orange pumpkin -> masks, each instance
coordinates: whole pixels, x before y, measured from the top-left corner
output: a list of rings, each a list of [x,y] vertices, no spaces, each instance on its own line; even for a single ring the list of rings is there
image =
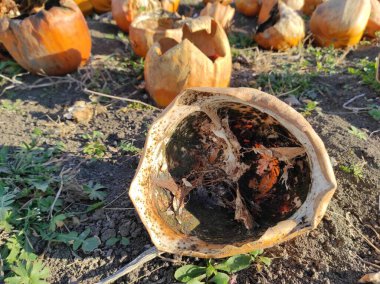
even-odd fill
[[[129,33],[129,37],[133,51],[138,55],[144,58],[149,49],[154,43],[162,38],[172,38],[180,42],[182,38],[182,25],[179,18],[168,12],[164,13],[160,12],[151,12],[149,13],[145,13],[139,16],[134,20],[130,26]]]
[[[111,0],[90,0],[95,11],[95,12],[100,14],[105,13],[111,11]]]
[[[172,13],[177,12],[179,6],[180,0],[161,0],[162,9],[164,10]]]
[[[149,50],[146,57],[144,68],[144,74],[146,85],[146,89],[159,106],[163,107],[168,105],[183,89],[196,86],[214,86],[225,87],[229,85],[231,74],[231,66],[232,64],[230,46],[226,35],[224,31],[214,19],[202,16],[198,18],[186,20],[182,29],[183,33],[182,41],[178,42],[170,38],[164,38],[155,43]]]
[[[129,32],[129,27],[132,22],[137,16],[143,12],[147,12],[161,9],[161,3],[157,0],[112,0],[112,14],[113,18],[120,29],[126,32]]]
[[[259,14],[258,21],[259,25],[255,36],[254,37],[255,41],[262,47],[266,49],[283,50],[299,45],[305,37],[305,27],[304,22],[300,15],[281,1],[273,0],[269,0],[264,2]]]
[[[23,19],[12,19],[4,18],[0,19],[0,41],[15,60],[24,68],[32,73],[38,74],[55,75],[63,75],[74,71],[80,66],[86,63],[90,56],[91,48],[91,39],[89,29],[82,13],[76,4],[71,0],[61,0],[58,6],[51,6],[47,4],[45,9],[40,10],[39,12]]]
[[[376,33],[380,31],[380,2],[377,0],[371,0],[371,13],[366,27],[365,34],[370,37],[376,37]]]
[[[76,4],[77,4],[79,8],[85,16],[92,14],[94,8],[90,0],[74,0]]]
[[[328,1],[318,6],[311,16],[310,25],[310,29],[317,44],[321,46],[333,46],[337,48],[352,46],[359,42],[365,30],[371,11],[371,5],[370,0],[328,0]]]
[[[233,8],[229,5],[224,5],[218,2],[210,3],[211,2],[207,3],[206,7],[201,10],[200,15],[201,16],[210,16],[216,20],[224,29],[228,29],[231,25],[235,12],[235,9]]]
[[[242,14],[246,16],[255,16],[259,13],[261,5],[262,5],[262,0],[236,0],[235,2],[236,10]]]
[[[312,14],[318,5],[319,5],[326,1],[327,0],[305,0],[304,3],[304,4],[301,10],[304,14],[309,16],[312,15]]]

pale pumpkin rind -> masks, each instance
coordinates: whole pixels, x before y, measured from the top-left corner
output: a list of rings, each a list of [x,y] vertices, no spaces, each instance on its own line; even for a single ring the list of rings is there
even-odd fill
[[[225,5],[218,3],[220,2],[209,3],[211,2],[207,3],[206,7],[201,10],[200,15],[203,16],[209,16],[215,19],[224,29],[228,29],[231,25],[235,13],[235,9],[233,8],[229,5]]]
[[[376,37],[376,33],[380,31],[380,2],[377,0],[371,0],[371,12],[365,31],[365,35],[366,35],[370,37]]]
[[[129,32],[129,27],[132,22],[136,17],[144,12],[148,12],[161,9],[161,2],[154,0],[112,0],[112,16],[119,28],[125,32]]]
[[[316,43],[321,46],[327,47],[332,46],[336,48],[341,48],[356,45],[361,39],[366,27],[371,11],[371,5],[370,0],[328,0],[328,1],[318,6],[311,16],[310,25],[310,30],[314,37]]]
[[[44,9],[37,13],[21,20],[4,18],[0,19],[0,41],[15,60],[24,68],[30,72],[35,74],[58,75],[63,75],[75,71],[78,67],[83,65],[88,61],[91,51],[91,39],[89,29],[82,13],[75,2],[71,0],[60,0],[60,6],[54,6],[47,10]]]
[[[259,46],[266,49],[283,50],[299,45],[305,37],[305,28],[304,21],[297,12],[290,8],[285,4],[279,1],[278,6],[280,15],[280,19],[272,26],[266,29],[262,32],[257,33],[254,37]],[[268,10],[265,6],[269,1],[264,3],[259,15],[259,24],[261,24],[267,20],[269,16]],[[277,5],[273,3],[269,5]]]
[[[154,44],[149,50],[146,56],[144,68],[144,74],[146,85],[146,89],[159,106],[167,106],[183,89],[196,86],[212,86],[225,87],[229,85],[232,67],[232,63],[230,47],[227,36],[224,31],[216,21],[210,17],[203,16],[198,18],[186,20],[183,29],[183,36],[182,41],[178,42],[172,39],[164,38]]]
[[[192,88],[184,91],[170,104],[152,125],[148,133],[143,153],[135,176],[129,190],[129,195],[157,250],[174,254],[205,258],[220,258],[238,254],[247,253],[257,249],[265,249],[287,241],[316,228],[326,211],[329,202],[335,191],[337,185],[329,157],[322,141],[303,116],[286,104],[275,97],[255,89],[241,88]],[[182,120],[197,112],[207,112],[211,109],[215,110],[222,106],[231,103],[254,108],[274,118],[292,134],[305,148],[310,164],[312,177],[309,192],[306,199],[299,209],[288,218],[267,229],[261,237],[236,242],[232,241],[216,242],[203,240],[195,235],[181,233],[173,224],[169,225],[163,218],[156,205],[156,187],[152,181],[152,177],[167,170],[166,145]]]
[[[129,35],[131,46],[133,50],[138,56],[145,57],[150,47],[157,41],[163,38],[173,38],[179,42],[182,38],[182,25],[178,22],[179,19],[167,14],[152,12],[150,13],[145,13],[139,16],[134,20],[130,26],[129,31]]]

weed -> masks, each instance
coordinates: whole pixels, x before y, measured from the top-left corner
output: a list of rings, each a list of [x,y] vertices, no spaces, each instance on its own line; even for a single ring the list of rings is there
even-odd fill
[[[349,130],[347,131],[351,134],[362,140],[367,140],[367,134],[364,132],[353,126],[351,126]]]
[[[2,99],[4,100],[0,100],[0,108],[5,110],[10,111],[18,112],[20,107],[22,103],[20,99],[18,99],[14,102],[10,101],[12,100]]]
[[[303,111],[302,112],[302,113],[305,117],[311,115],[313,111],[315,111],[317,109],[318,103],[314,101],[309,101],[306,105]]]
[[[325,48],[309,46],[305,51],[306,55],[316,68],[316,72],[320,73],[333,74],[338,72],[338,66],[339,62],[338,58],[342,55],[342,51],[332,48],[334,47]]]
[[[216,264],[214,260],[208,260],[206,266],[200,266],[191,264],[189,265],[185,265],[177,269],[175,273],[175,279],[183,283],[205,283],[226,284],[229,282],[230,278],[229,274],[232,274],[247,268],[254,262],[258,263],[262,263],[269,266],[271,263],[271,259],[260,255],[264,252],[261,250],[257,250],[249,254],[244,254],[233,256],[224,261]]]
[[[106,188],[100,184],[96,183],[95,183],[92,181],[90,181],[87,185],[83,185],[83,188],[84,192],[88,194],[90,200],[104,200],[107,194],[103,191],[100,190]]]
[[[46,283],[50,271],[37,259],[34,248],[38,242],[72,244],[74,249],[81,249],[86,252],[91,251],[101,243],[97,237],[89,237],[89,228],[82,233],[72,232],[67,233],[62,230],[68,230],[65,225],[67,218],[74,216],[74,213],[64,211],[64,200],[57,194],[63,183],[74,177],[69,171],[62,169],[62,146],[48,147],[40,147],[38,139],[41,134],[40,130],[35,129],[31,143],[24,143],[22,148],[14,149],[4,146],[0,148],[0,223],[1,237],[3,242],[0,248],[3,273],[0,277],[0,283]],[[92,185],[91,195],[99,196],[99,186]]]
[[[376,91],[380,91],[380,83],[376,81],[376,65],[375,61],[371,61],[367,58],[364,58],[359,61],[355,66],[356,67],[350,67],[348,68],[348,72],[353,75],[355,75],[361,78],[362,82],[370,87],[374,90]]]
[[[88,155],[94,158],[100,158],[104,156],[106,154],[107,148],[103,143],[102,140],[104,138],[104,134],[102,132],[98,131],[94,131],[91,133],[82,135],[82,138],[88,141],[83,148],[83,153]]]
[[[342,165],[338,168],[341,168],[339,169],[346,173],[351,174],[356,178],[357,182],[359,182],[359,180],[362,180],[364,176],[363,171],[365,164],[366,164],[365,161],[347,165]]]
[[[141,150],[141,149],[134,146],[133,143],[124,141],[121,141],[120,145],[119,143],[119,148],[124,152],[135,154],[139,154]]]
[[[379,119],[380,121],[380,107],[376,105],[371,105],[372,109],[368,111],[368,114],[374,119],[378,121]]]
[[[252,46],[254,42],[252,38],[246,34],[242,33],[232,33],[228,34],[228,37],[230,44],[233,48],[240,49],[250,47]]]
[[[22,72],[23,68],[14,61],[8,60],[4,61],[1,61],[0,64],[0,73],[3,74],[7,75],[12,77]]]
[[[136,102],[131,102],[133,103],[129,103],[128,106],[129,109],[140,110],[145,110],[152,109],[154,108],[149,106]]]

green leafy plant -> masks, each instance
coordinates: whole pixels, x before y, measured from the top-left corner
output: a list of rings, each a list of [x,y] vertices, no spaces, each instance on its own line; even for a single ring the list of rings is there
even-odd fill
[[[355,75],[361,78],[362,82],[370,87],[374,90],[376,91],[380,91],[380,84],[376,79],[376,65],[375,61],[371,61],[367,58],[364,58],[359,61],[355,66],[356,67],[349,67],[348,69],[348,73]]]
[[[253,40],[249,35],[242,33],[230,33],[228,36],[229,41],[232,47],[239,49],[246,48],[252,46],[253,42]]]
[[[101,189],[105,189],[105,187],[98,183],[94,183],[93,181],[89,181],[89,183],[85,185],[83,185],[83,189],[85,193],[87,193],[90,199],[93,200],[104,200],[107,194],[106,192],[102,191],[101,190]]]
[[[100,245],[99,237],[90,237],[88,229],[81,233],[69,231],[65,225],[68,218],[73,216],[77,213],[64,211],[67,204],[57,193],[62,184],[73,178],[74,174],[62,167],[62,145],[51,147],[41,147],[38,140],[43,133],[37,129],[33,132],[31,141],[16,149],[4,146],[0,147],[0,229],[6,237],[0,247],[0,253],[3,273],[0,277],[0,282],[11,283],[46,283],[49,273],[47,268],[38,260],[34,252],[35,244],[43,242],[50,243],[67,243],[86,252],[91,251]],[[101,193],[99,185],[95,183],[90,184],[90,195],[96,198],[103,197],[105,193]]]
[[[308,116],[312,114],[312,112],[316,110],[318,105],[318,103],[314,101],[309,101],[304,108],[304,111],[303,109],[302,113],[304,116]]]
[[[342,165],[338,168],[341,168],[339,169],[346,173],[351,174],[356,178],[357,182],[358,182],[364,178],[364,172],[363,174],[364,167],[366,163],[363,161],[364,162],[355,163],[347,165]]]
[[[1,74],[5,74],[9,76],[14,76],[22,72],[23,71],[22,67],[12,60],[6,60],[4,61],[0,61],[0,72]]]
[[[94,131],[91,133],[82,135],[82,138],[88,141],[83,148],[83,153],[93,157],[96,158],[100,158],[104,156],[106,154],[107,148],[103,143],[102,140],[104,136],[102,132],[98,131]]]
[[[124,246],[128,246],[130,243],[130,242],[129,238],[123,237],[113,237],[109,239],[106,242],[106,246],[112,246],[116,244],[117,243],[119,243]]]
[[[18,99],[14,102],[11,102],[13,101],[6,99],[2,99],[4,100],[0,100],[0,108],[8,111],[12,111],[17,112],[19,110],[21,103],[22,103],[20,99]]]
[[[372,109],[368,111],[368,114],[374,119],[378,121],[380,120],[380,107],[376,105],[371,105]]]
[[[193,264],[185,265],[177,269],[174,275],[175,279],[183,283],[194,284],[207,283],[224,284],[228,284],[230,279],[229,275],[240,271],[250,267],[253,262],[262,263],[269,266],[271,263],[271,259],[267,257],[262,256],[263,250],[257,250],[248,254],[244,254],[233,256],[220,263],[217,263],[213,260],[208,260],[206,266],[193,265]]]
[[[351,126],[349,130],[347,131],[351,134],[362,140],[367,140],[367,134],[364,132],[353,126]]]
[[[139,154],[141,150],[141,149],[133,145],[133,143],[125,141],[121,141],[120,145],[119,143],[119,148],[124,152],[135,154]]]

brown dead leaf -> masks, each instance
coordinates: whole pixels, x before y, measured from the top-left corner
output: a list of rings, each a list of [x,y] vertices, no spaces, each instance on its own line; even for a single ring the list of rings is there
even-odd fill
[[[372,273],[364,275],[359,281],[359,283],[367,283],[380,284],[380,272],[376,272],[378,273]]]
[[[236,204],[235,202],[236,207],[235,212],[235,220],[239,220],[243,221],[244,224],[247,229],[250,230],[253,228],[253,218],[246,207],[242,199],[239,188],[237,188],[236,193],[237,193],[236,200]]]

